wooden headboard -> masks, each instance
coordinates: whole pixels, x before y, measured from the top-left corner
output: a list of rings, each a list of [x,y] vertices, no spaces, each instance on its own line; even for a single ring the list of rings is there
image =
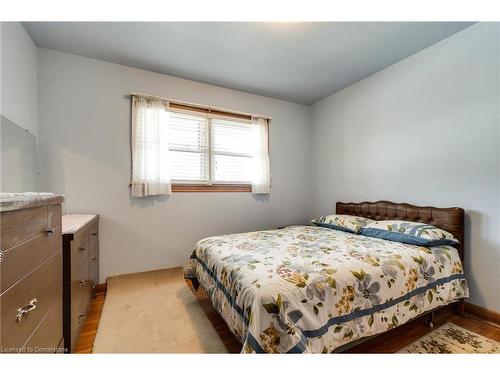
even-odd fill
[[[386,201],[378,201],[374,202],[348,203],[337,202],[336,207],[336,214],[345,214],[359,216],[369,218],[373,220],[405,220],[430,224],[447,231],[454,235],[460,242],[460,244],[457,248],[461,259],[464,260],[464,210],[458,207],[442,208],[432,207],[428,206],[424,207],[411,205],[406,203],[397,203]]]

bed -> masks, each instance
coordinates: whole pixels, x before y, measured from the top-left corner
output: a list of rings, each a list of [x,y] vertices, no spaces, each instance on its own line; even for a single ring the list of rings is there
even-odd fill
[[[197,243],[192,256],[192,266],[185,276],[191,278],[195,286],[201,285],[209,296],[214,307],[226,322],[230,330],[241,343],[243,353],[330,353],[348,345],[390,330],[424,314],[455,302],[461,303],[469,296],[463,269],[464,211],[459,208],[421,207],[384,201],[357,203],[336,203],[336,213],[360,216],[376,220],[406,220],[430,224],[452,233],[461,243],[457,246],[443,245],[430,248],[373,238],[317,226],[292,226],[280,229],[218,236],[203,239]]]

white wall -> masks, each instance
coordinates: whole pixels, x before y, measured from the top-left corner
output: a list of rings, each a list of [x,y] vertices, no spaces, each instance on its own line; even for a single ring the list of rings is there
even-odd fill
[[[0,117],[0,170],[0,191],[9,192],[32,191],[37,190],[37,134],[38,130],[37,111],[37,48],[20,22],[0,22],[0,29]]]
[[[204,84],[49,50],[39,49],[39,134],[41,177],[42,189],[66,195],[65,211],[96,213],[101,214],[100,273],[101,282],[110,275],[182,265],[189,256],[196,241],[206,236],[276,227],[281,225],[305,222],[310,204],[308,149],[310,135],[308,120],[309,109],[304,106]],[[125,96],[132,91],[148,93],[184,101],[270,116],[272,120],[270,128],[270,145],[272,176],[272,192],[269,198],[256,198],[249,193],[175,193],[168,197],[139,199],[130,198],[128,185],[130,181],[130,100]]]
[[[460,206],[467,210],[466,272],[470,287],[471,302],[500,312],[500,292],[498,278],[500,261],[500,24],[477,24],[319,102],[312,106],[313,141],[315,176],[314,191],[315,203],[311,208],[311,216],[331,212],[336,201],[360,201],[384,199],[421,205]]]
[[[29,131],[36,136],[38,131],[37,112],[37,48],[20,22],[1,22],[1,115],[8,119],[19,126]]]

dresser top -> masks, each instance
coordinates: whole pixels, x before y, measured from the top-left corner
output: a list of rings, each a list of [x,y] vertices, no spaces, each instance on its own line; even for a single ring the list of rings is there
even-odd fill
[[[62,216],[62,233],[64,234],[75,233],[85,226],[87,224],[93,220],[98,217],[98,215],[92,214],[66,214]]]
[[[52,204],[60,204],[64,202],[64,196],[52,193],[30,192],[23,193],[0,193],[0,212],[9,211],[27,208],[42,206]]]

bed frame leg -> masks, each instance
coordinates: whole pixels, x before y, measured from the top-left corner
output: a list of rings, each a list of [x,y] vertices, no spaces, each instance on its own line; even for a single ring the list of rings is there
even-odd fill
[[[200,285],[198,280],[195,278],[191,279],[191,281],[192,285],[196,292],[197,290],[198,292],[199,285]]]
[[[465,304],[464,300],[460,300],[456,305],[456,311],[457,313],[460,317],[464,318],[466,317],[465,310]]]
[[[434,311],[431,311],[428,316],[428,325],[430,328],[434,328]]]

